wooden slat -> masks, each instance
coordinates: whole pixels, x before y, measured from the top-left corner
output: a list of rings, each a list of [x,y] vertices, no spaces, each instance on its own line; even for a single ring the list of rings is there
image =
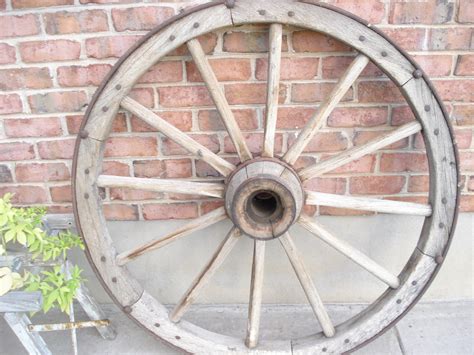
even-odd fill
[[[295,142],[286,153],[283,158],[288,164],[294,164],[304,150],[307,145],[311,140],[349,89],[370,61],[365,55],[359,54],[351,64],[337,84],[329,96],[321,105],[318,111],[308,122],[300,134]]]
[[[384,213],[408,215],[430,216],[432,212],[431,205],[427,205],[414,203],[362,197],[357,197],[323,193],[310,191],[306,190],[307,199],[306,200],[306,204],[313,205],[326,206],[340,208],[345,208]]]
[[[190,306],[195,300],[201,291],[225,260],[239,239],[241,233],[235,226],[228,234],[226,238],[216,251],[208,263],[198,276],[170,314],[170,319],[174,322],[178,322]]]
[[[226,177],[228,175],[235,169],[235,166],[215,154],[207,148],[198,143],[189,136],[170,124],[147,108],[142,105],[128,96],[122,100],[121,105],[122,107],[142,119],[143,121],[152,126],[188,151],[195,155],[196,155],[209,164]]]
[[[100,175],[97,180],[97,185],[100,187],[117,188],[126,188],[157,192],[185,194],[197,195],[221,198],[224,196],[224,185],[221,183],[209,183],[180,180],[140,178],[104,175]]]
[[[249,307],[248,318],[248,324],[246,342],[245,341],[247,347],[252,348],[256,347],[258,343],[261,312],[261,307],[263,291],[264,270],[265,252],[266,241],[256,240],[254,242],[254,249],[252,270],[251,281]]]
[[[323,332],[327,337],[331,337],[335,335],[335,329],[318,292],[302,260],[301,256],[294,243],[289,233],[287,233],[279,238],[280,241],[288,257],[312,308],[314,313],[318,320],[323,330]]]
[[[12,291],[0,297],[0,313],[5,312],[36,312],[40,310],[43,302],[41,292]]]
[[[341,253],[346,256],[391,287],[397,289],[400,283],[398,277],[394,275],[360,251],[344,241],[335,237],[321,225],[306,216],[301,216],[299,222],[302,226]]]
[[[397,129],[372,140],[365,144],[348,150],[313,166],[305,169],[300,172],[300,176],[304,181],[321,175],[360,158],[366,155],[376,151],[382,148],[421,131],[422,128],[419,122],[412,122],[407,124],[406,124]]]
[[[37,333],[33,333],[28,331],[28,326],[32,324],[30,320],[25,313],[5,313],[3,316],[5,320],[20,341],[27,352],[31,355],[50,355],[52,354],[46,343],[42,337]]]
[[[187,42],[187,46],[201,75],[204,80],[209,91],[225,125],[231,139],[242,162],[248,160],[252,159],[252,155],[247,145],[244,137],[237,123],[234,115],[229,105],[224,92],[217,79],[217,78],[208,61],[200,43],[197,39],[193,39]]]
[[[265,157],[274,157],[274,149],[275,133],[277,121],[279,97],[280,76],[281,64],[282,38],[282,24],[273,24],[270,26],[269,39],[268,77],[267,92],[266,113],[266,117],[264,141],[264,145],[262,155]]]
[[[116,259],[116,263],[121,266],[144,254],[163,247],[175,241],[219,222],[227,218],[225,208],[221,207],[199,218],[197,218],[163,237],[155,239],[131,250],[126,251],[119,254]]]

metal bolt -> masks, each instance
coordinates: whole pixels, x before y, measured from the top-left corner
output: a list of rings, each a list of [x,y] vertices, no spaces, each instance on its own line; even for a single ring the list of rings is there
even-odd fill
[[[195,28],[197,28],[201,25],[200,24],[196,22],[196,23],[193,24],[194,29]]]
[[[114,277],[111,279],[113,283],[117,283],[117,279],[118,278]]]
[[[441,222],[440,224],[439,222],[439,228],[441,229],[445,227],[445,224]]]
[[[87,167],[87,170],[86,168],[84,172],[87,176],[90,172],[90,171]]]
[[[412,285],[414,286],[417,285],[417,281],[412,281]]]
[[[288,14],[289,17],[294,17],[295,15],[296,14],[292,11],[288,12]]]
[[[432,109],[431,108],[429,105],[426,105],[424,108],[425,111],[428,112]]]
[[[439,134],[439,129],[435,129],[434,132],[434,133],[437,137]]]
[[[422,71],[420,69],[416,69],[413,73],[413,77],[417,79],[422,77],[423,75]]]
[[[444,259],[444,257],[440,255],[436,257],[435,260],[436,263],[439,264],[443,263]]]
[[[106,106],[102,107],[102,111],[105,112],[109,111],[108,110],[108,108],[109,107]]]
[[[160,324],[159,323],[155,323],[154,326],[156,327],[160,327]]]
[[[361,35],[359,38],[359,40],[363,42],[364,41],[366,40],[365,36]]]
[[[84,196],[85,199],[89,199],[89,194],[87,193],[85,193]]]
[[[104,256],[102,256],[100,260],[103,262],[107,261],[106,260],[106,257]]]
[[[346,344],[349,343],[349,339],[345,339],[344,341]]]
[[[402,300],[401,299],[397,299],[396,303],[399,304],[401,304]]]
[[[171,35],[169,38],[170,41],[173,41],[177,38],[173,35]]]
[[[124,312],[126,313],[130,313],[132,312],[132,308],[129,306],[125,306],[123,309]]]
[[[226,7],[229,8],[234,8],[235,6],[235,0],[226,0],[225,3]]]
[[[119,84],[118,84],[115,86],[116,90],[119,90],[123,87]]]
[[[442,198],[442,202],[445,206],[447,203],[447,199],[446,198]]]
[[[263,16],[264,15],[266,14],[266,11],[264,10],[258,10],[258,13]]]
[[[175,336],[176,339],[179,340],[182,338],[179,336]]]
[[[383,51],[384,52],[381,52],[382,57],[387,57],[388,53],[387,55],[387,52]]]
[[[80,138],[84,139],[88,138],[89,134],[88,131],[84,130],[81,130],[79,134]]]
[[[325,348],[322,348],[322,352],[327,352],[327,348],[323,347]]]

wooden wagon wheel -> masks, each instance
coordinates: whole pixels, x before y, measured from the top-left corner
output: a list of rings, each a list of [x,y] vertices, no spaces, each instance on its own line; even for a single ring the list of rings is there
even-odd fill
[[[361,346],[381,333],[404,315],[423,293],[435,275],[446,254],[456,221],[458,198],[458,162],[452,132],[443,106],[426,76],[409,57],[379,32],[363,21],[334,8],[297,1],[283,0],[266,1],[238,0],[213,2],[179,15],[154,30],[120,60],[95,95],[88,109],[75,150],[73,183],[75,216],[81,233],[87,243],[89,258],[103,284],[118,305],[136,321],[165,341],[192,353],[268,351],[278,353],[342,353]],[[275,157],[273,148],[277,118],[278,94],[283,25],[295,26],[323,33],[351,46],[358,54],[330,95],[300,133],[296,141],[282,157]],[[183,44],[187,45],[221,115],[242,163],[235,166],[209,150],[128,96],[135,83],[153,64]],[[196,37],[221,28],[245,24],[270,24],[268,84],[264,147],[261,157],[252,157],[219,84]],[[296,173],[293,164],[328,116],[370,61],[376,64],[400,89],[416,117],[416,121],[408,123],[361,146],[349,150]],[[425,142],[429,164],[430,182],[429,205],[326,194],[304,190],[302,182],[328,172],[420,131]],[[225,183],[147,179],[101,175],[104,145],[119,107],[129,111],[226,176]],[[164,238],[118,254],[106,226],[98,189],[108,187],[138,188],[143,190],[201,195],[225,199],[225,206],[192,221]],[[426,216],[418,244],[401,273],[394,275],[353,246],[337,238],[316,221],[301,213],[304,204],[348,208],[387,213]],[[361,313],[337,326],[332,323],[288,231],[296,222],[386,284],[388,288],[376,301]],[[230,218],[234,225],[212,258],[176,306],[170,313],[129,274],[126,265],[131,260],[226,218]],[[236,339],[204,330],[180,319],[243,234],[255,238],[247,339]],[[258,341],[259,324],[262,294],[263,268],[266,240],[279,238],[323,331],[305,338],[284,341]]]

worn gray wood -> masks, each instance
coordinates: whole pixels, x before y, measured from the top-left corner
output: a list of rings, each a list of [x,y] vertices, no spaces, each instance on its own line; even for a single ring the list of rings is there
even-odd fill
[[[41,292],[37,291],[33,292],[19,291],[11,291],[6,294],[0,297],[0,313],[7,312],[13,313],[14,312],[36,312],[41,310],[42,302],[42,297]]]
[[[34,333],[28,331],[28,325],[32,324],[29,319],[25,314],[21,313],[5,313],[3,316],[7,323],[16,335],[24,347],[30,355],[50,355],[52,354],[43,339],[39,334],[32,332]]]

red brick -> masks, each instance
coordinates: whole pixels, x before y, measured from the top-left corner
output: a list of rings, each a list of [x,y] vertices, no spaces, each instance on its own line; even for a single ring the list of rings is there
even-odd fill
[[[157,115],[164,119],[166,121],[170,123],[177,128],[183,131],[190,131],[192,128],[192,113],[184,111],[175,111],[177,112],[170,111],[165,112],[157,112]],[[156,132],[157,130],[146,123],[142,120],[132,115],[131,123],[132,131],[139,132]]]
[[[474,13],[473,9],[474,5],[474,0],[459,0],[459,5],[457,17],[457,21],[460,23],[474,23]]]
[[[197,160],[195,161],[196,169],[196,176],[201,178],[214,177],[221,177],[223,176],[208,164],[205,162],[201,160]],[[225,160],[235,165],[238,165],[241,161],[236,157],[232,158],[226,158]]]
[[[21,100],[19,95],[15,94],[7,94],[5,95],[0,95],[0,114],[9,114],[22,112],[22,105]]]
[[[93,64],[86,66],[79,66],[75,65],[71,66],[62,66],[57,69],[57,74],[59,85],[65,87],[97,86],[99,86],[107,74],[110,70],[112,66],[107,64]]]
[[[138,102],[144,106],[148,107],[149,108],[153,108],[154,106],[154,92],[152,88],[138,88],[132,90],[129,95],[130,97]]]
[[[419,176],[409,176],[408,192],[429,192],[429,176],[421,175]]]
[[[84,116],[80,115],[71,115],[66,117],[66,121],[69,134],[78,134],[80,129],[81,124]],[[113,133],[120,132],[127,132],[127,126],[126,117],[124,113],[120,113],[116,115],[116,116],[113,122],[112,131]]]
[[[449,101],[474,102],[474,80],[437,80],[433,82],[439,94],[444,101]]]
[[[75,41],[58,39],[60,40],[39,41],[23,42],[19,46],[21,56],[24,62],[30,63],[41,62],[62,61],[79,59],[81,48],[80,43]]]
[[[325,177],[326,178],[316,178],[309,180],[305,184],[306,188],[311,191],[315,191],[327,193],[340,194],[344,194],[346,191],[347,180],[344,178],[337,178],[333,177],[329,178]]]
[[[199,112],[198,117],[198,121],[199,127],[201,131],[221,131],[225,129],[221,116],[217,110],[203,110]],[[243,131],[254,130],[258,128],[258,123],[257,114],[255,110],[249,109],[240,109],[238,110],[233,110],[234,116],[239,126]]]
[[[70,12],[64,11],[53,13],[48,13],[43,15],[43,21],[44,19],[46,33],[55,35],[56,34],[82,33],[106,31],[108,30],[107,16],[104,10],[88,10],[87,11],[75,12]]]
[[[412,1],[396,1],[391,3],[389,23],[396,24],[439,24],[449,22],[452,18],[454,8],[454,4],[452,2],[448,2],[422,1],[424,2],[410,0]]]
[[[460,167],[461,171],[474,171],[474,151],[465,151],[459,153],[460,159]]]
[[[133,166],[134,166],[135,176],[145,178],[187,178],[192,176],[192,163],[190,159],[168,159],[170,160],[134,161]]]
[[[384,107],[374,107],[362,108],[364,107],[357,108],[353,107],[351,108],[341,108],[335,109],[328,119],[327,124],[330,127],[372,127],[386,124],[388,117],[388,108]]]
[[[263,134],[257,133],[248,133],[244,134],[244,138],[251,153],[256,154],[261,154],[263,147],[263,138],[264,138]],[[227,153],[236,153],[235,147],[232,141],[229,136],[226,136],[224,140],[224,151]],[[281,134],[276,134],[274,143],[275,147],[274,146],[275,153],[280,153],[282,150],[282,146],[283,138]]]
[[[432,50],[468,50],[470,49],[472,34],[472,28],[455,28],[435,28],[431,29],[431,33],[429,47]]]
[[[201,205],[201,215],[204,215],[213,211],[219,208],[224,206],[224,203],[221,201],[211,201],[207,202],[203,202]]]
[[[61,203],[72,202],[72,192],[70,184],[65,186],[59,186],[51,187],[50,190],[51,197],[53,202]]]
[[[450,75],[452,67],[452,56],[448,55],[417,55],[412,58],[417,62],[427,75],[431,77],[448,76]]]
[[[126,221],[134,220],[138,220],[139,215],[138,214],[138,206],[134,205],[111,204],[109,205],[104,205],[103,209],[104,211],[105,218],[110,221],[115,221],[128,220]]]
[[[217,44],[217,35],[214,33],[208,33],[197,38],[206,54],[210,54],[213,53]],[[168,55],[171,56],[187,56],[191,55],[186,45],[182,45],[175,50],[169,53]]]
[[[38,146],[39,154],[42,159],[71,159],[74,151],[75,139],[64,139],[62,140],[46,141],[38,142]]]
[[[0,166],[0,183],[6,183],[13,182],[13,179],[11,171],[9,167],[9,166],[3,164],[1,165]]]
[[[336,169],[329,172],[329,174],[340,174],[353,173],[351,174],[358,173],[369,173],[374,172],[376,161],[376,155],[367,155],[354,161],[344,165]],[[332,156],[328,156],[329,159]],[[324,156],[322,160],[325,160]]]
[[[263,104],[266,102],[266,98],[267,88],[266,84],[261,84],[247,83],[245,84],[229,84],[225,86],[225,93],[228,101],[230,105],[249,104]],[[280,84],[279,97],[279,102],[282,103],[285,101],[286,93],[286,87]]]
[[[35,156],[33,145],[26,143],[0,143],[0,161],[7,161],[22,160],[33,159]]]
[[[293,168],[298,171],[303,169],[314,165],[315,163],[316,165],[316,158],[313,156],[300,156],[297,160],[293,165]]]
[[[297,52],[335,52],[333,51],[341,52],[346,51],[351,51],[350,47],[340,42],[335,39],[320,33],[315,32],[311,31],[298,31],[293,33],[293,49]]]
[[[468,149],[471,147],[472,141],[473,132],[472,129],[465,129],[461,130],[455,130],[455,138],[458,145],[458,149]]]
[[[381,155],[380,166],[380,172],[424,172],[428,171],[428,162],[427,158],[425,154],[403,153],[385,153]]]
[[[149,200],[162,199],[164,194],[155,192],[140,190],[135,190],[116,188],[111,188],[110,191],[110,200],[113,201],[117,200],[126,201],[138,201]]]
[[[88,57],[100,59],[111,58],[118,58],[122,56],[126,51],[138,41],[142,36],[134,35],[125,35],[123,36],[108,36],[93,38],[86,39],[85,43],[86,53]]]
[[[133,31],[150,30],[162,23],[174,15],[174,10],[170,7],[150,7],[141,7],[117,9],[112,9],[112,17],[115,29],[118,31],[124,31],[129,30]]]
[[[57,136],[62,134],[61,124],[59,118],[34,118],[30,119],[4,119],[4,126],[5,132],[8,137],[40,137]]]
[[[183,219],[190,219],[198,217],[198,208],[197,204],[193,203],[174,203],[172,204],[148,204],[143,206],[143,216],[145,220],[160,220]]]
[[[394,107],[392,110],[392,115],[391,124],[394,126],[399,126],[404,124],[416,120],[415,116],[413,112],[409,106],[402,106],[398,107]]]
[[[474,125],[474,105],[454,105],[453,117],[456,121],[456,124],[462,126],[470,126]]]
[[[103,164],[102,170],[102,174],[107,175],[126,176],[130,176],[130,167],[125,163],[114,161],[105,161]]]
[[[6,8],[6,0],[0,0],[0,8],[1,10],[5,10]]]
[[[420,50],[425,49],[425,40],[428,35],[427,30],[422,28],[387,28],[382,31],[390,38],[399,46],[405,50],[411,51],[412,50]]]
[[[182,107],[205,106],[209,106],[213,104],[213,102],[206,87],[204,86],[188,86],[184,87],[169,87],[159,88],[158,90],[160,102],[160,105],[164,107]]]
[[[473,76],[474,74],[474,55],[459,55],[456,65],[455,71],[455,75],[462,76]],[[474,11],[474,6],[473,8],[473,13]]]
[[[164,83],[179,82],[183,80],[183,69],[181,61],[164,61],[158,63],[153,66],[139,79],[138,83]]]
[[[29,8],[48,7],[55,6],[68,5],[72,5],[74,4],[74,0],[12,0],[12,7],[15,8]]]
[[[219,152],[220,148],[219,140],[216,135],[209,135],[203,134],[199,135],[191,135],[192,138],[202,145],[206,147],[215,153]],[[169,138],[165,136],[162,140],[162,153],[165,155],[185,155],[189,153],[186,150],[176,143]]]
[[[5,187],[0,187],[0,197],[7,193],[14,194],[11,201],[15,204],[22,204],[20,205],[29,204],[39,204],[47,202],[47,194],[44,188],[36,186],[12,186],[8,187],[4,186]]]
[[[289,58],[283,57],[281,61],[281,80],[310,80],[314,78],[318,75],[319,58],[301,58],[291,57]],[[256,66],[256,78],[259,80],[267,80],[268,70],[268,60],[261,58],[257,59]]]
[[[52,86],[52,82],[48,68],[24,68],[20,69],[10,69],[0,70],[0,90],[8,91],[12,90],[25,89],[39,89],[48,88]]]
[[[469,178],[468,185],[468,191],[472,192],[473,190],[474,192],[474,176],[472,176]]]
[[[316,113],[316,109],[312,108],[300,107],[280,107],[278,111],[277,128],[280,129],[299,129],[303,128],[311,117]]]
[[[105,149],[105,156],[108,157],[146,156],[156,156],[158,152],[157,151],[157,142],[156,138],[152,137],[113,137],[108,139]]]
[[[16,165],[15,172],[16,178],[18,182],[36,182],[59,181],[70,180],[70,175],[68,167],[63,163],[39,163],[23,164],[21,163]]]
[[[372,140],[377,138],[381,135],[387,133],[387,131],[359,131],[354,134],[353,142],[355,146],[359,146],[367,143]],[[383,148],[384,150],[393,149],[397,149],[406,148],[408,145],[409,141],[408,137],[397,142]]]
[[[16,59],[16,55],[15,48],[5,43],[0,43],[0,64],[8,64],[15,63]]]
[[[229,59],[213,59],[209,60],[211,66],[216,76],[219,81],[247,81],[251,75],[251,67],[249,59],[235,59],[231,58]],[[199,71],[194,62],[186,62],[187,79],[191,82],[204,82]]]
[[[40,28],[38,19],[36,15],[30,14],[18,16],[10,16],[6,15],[1,17],[0,26],[0,38],[15,37],[20,37],[24,36],[35,35],[40,32]]]
[[[354,60],[355,56],[330,56],[322,59],[322,79],[340,79],[349,66]],[[382,71],[372,63],[369,63],[365,69],[361,73],[360,77],[380,77],[384,75]]]
[[[321,102],[329,96],[336,84],[332,83],[312,83],[308,84],[292,84],[292,101],[296,103],[304,103]],[[353,100],[353,90],[351,87],[347,92],[341,101],[348,101]]]
[[[318,133],[309,143],[303,151],[309,153],[320,152],[335,152],[343,150],[347,148],[348,144],[347,138],[339,132],[325,132],[321,133]],[[290,147],[296,139],[293,133],[287,140]]]
[[[268,32],[228,32],[224,34],[223,43],[224,52],[247,53],[261,53],[268,52]],[[282,51],[287,51],[287,40],[285,35],[283,38]]]
[[[80,0],[80,3],[83,4],[87,4],[91,3],[96,4],[120,4],[133,3],[137,1],[135,0]]]
[[[73,209],[71,205],[69,204],[67,205],[50,205],[46,206],[47,213],[52,214],[71,214],[73,213]]]
[[[28,97],[28,102],[33,113],[42,113],[65,112],[77,112],[82,110],[88,103],[86,93],[82,91],[70,91],[66,92],[54,92],[50,93],[33,95]]]
[[[385,14],[385,7],[383,1],[379,0],[330,0],[329,3],[333,5],[358,16],[362,18],[372,24],[376,24],[380,23],[383,19]]]
[[[463,212],[474,212],[474,195],[463,195],[461,196],[460,207],[460,211]]]
[[[400,192],[405,184],[405,177],[401,176],[373,176],[367,177],[354,177],[350,178],[350,193],[353,194],[383,195],[390,194],[396,194]]]
[[[365,103],[393,103],[404,102],[404,99],[399,89],[392,82],[384,81],[371,81],[367,82],[360,82],[358,87],[358,91],[359,101]]]

